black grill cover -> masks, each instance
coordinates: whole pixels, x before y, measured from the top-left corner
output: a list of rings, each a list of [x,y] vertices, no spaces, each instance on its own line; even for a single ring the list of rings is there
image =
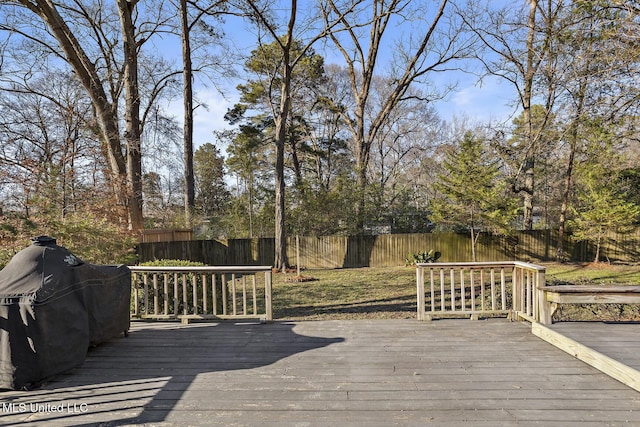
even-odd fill
[[[98,344],[128,331],[130,323],[131,272],[127,266],[103,266],[84,263],[50,237],[42,236],[33,239],[33,244],[15,255],[0,273],[0,389],[18,389],[28,387],[56,374],[61,373],[83,363],[89,346]]]

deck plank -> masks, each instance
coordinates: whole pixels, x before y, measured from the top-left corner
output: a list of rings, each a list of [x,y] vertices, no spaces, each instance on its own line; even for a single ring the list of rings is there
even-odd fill
[[[0,425],[103,426],[147,425],[152,426],[244,426],[333,425],[366,426],[416,425],[467,426],[558,425],[569,426],[640,425],[640,394],[532,335],[528,324],[498,320],[443,320],[426,323],[409,320],[278,322],[267,324],[200,323],[185,325],[174,323],[134,323],[129,337],[117,339],[91,350],[83,365],[32,392],[1,392]],[[30,411],[29,404],[50,405],[41,411]],[[628,341],[634,337],[630,331],[625,331]],[[57,405],[63,412],[50,410]]]

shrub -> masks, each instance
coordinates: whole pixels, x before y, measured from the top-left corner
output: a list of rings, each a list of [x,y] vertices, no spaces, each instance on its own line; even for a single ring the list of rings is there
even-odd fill
[[[33,219],[14,214],[8,214],[0,217],[0,268],[4,267],[15,254],[31,244],[31,238],[40,235],[47,235],[56,239],[58,244],[65,247],[85,262],[96,264],[132,264],[136,261],[135,246],[137,242],[137,237],[120,225],[104,217],[100,217],[88,212],[81,214],[70,214],[63,220],[49,220],[41,217]]]
[[[186,260],[170,259],[159,259],[161,260],[148,261],[140,264],[140,266],[156,266],[160,267],[165,266],[177,266],[181,267],[192,266],[207,266],[204,263]]]
[[[431,250],[418,253],[410,253],[405,259],[406,265],[414,265],[418,263],[432,263],[436,262],[441,257],[441,253],[432,249]]]

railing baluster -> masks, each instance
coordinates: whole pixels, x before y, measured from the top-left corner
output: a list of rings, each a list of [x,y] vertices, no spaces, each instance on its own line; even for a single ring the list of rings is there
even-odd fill
[[[519,278],[520,282],[521,298],[522,306],[521,310],[526,313],[526,305],[527,301],[526,294],[526,274],[525,270],[520,269]]]
[[[226,274],[222,274],[222,305],[223,315],[227,315],[227,278]]]
[[[144,310],[145,316],[149,314],[149,302],[148,281],[148,274],[144,274],[144,297],[145,295],[144,304]]]
[[[157,315],[158,313],[159,304],[158,287],[158,274],[154,272],[153,279],[153,314]]]
[[[265,272],[265,307],[267,318],[268,320],[272,319],[272,272],[270,268],[269,270]]]
[[[527,307],[526,314],[531,316],[532,312],[532,304],[531,297],[532,293],[531,278],[531,272],[527,271],[526,274],[526,297]]]
[[[163,313],[166,317],[168,314],[168,285],[169,287],[168,273],[164,273],[163,276]]]
[[[417,300],[417,316],[418,320],[425,320],[425,314],[426,310],[425,301],[425,296],[424,273],[424,268],[420,267],[417,267],[416,272],[416,278]],[[432,304],[432,300],[430,303]]]
[[[441,303],[441,311],[446,311],[445,302],[445,290],[444,273],[444,269],[440,269],[440,283]]]
[[[202,286],[202,292],[203,310],[203,314],[208,314],[208,307],[207,282],[207,278],[206,274],[203,273],[201,276]]]
[[[506,274],[505,269],[503,266],[501,269],[501,309],[503,310],[507,310],[506,295]]]
[[[462,311],[466,311],[466,293],[464,277],[464,269],[460,269],[460,278],[461,298],[461,305]]]
[[[435,312],[436,311],[435,302],[435,287],[434,274],[435,274],[433,269],[430,269],[430,298],[431,312]]]
[[[474,273],[474,269],[470,267],[469,272],[470,277],[471,301],[471,311],[475,311],[477,306],[476,303],[475,286]]]
[[[451,309],[452,311],[456,311],[456,300],[455,279],[455,269],[451,267],[450,271],[450,275],[451,301]]]
[[[253,302],[253,315],[257,315],[257,289],[256,276],[254,273],[252,276],[252,282]]]
[[[178,314],[179,300],[179,292],[178,277],[178,273],[174,273],[173,277],[174,287],[174,293],[173,297],[174,303],[174,313],[172,314],[176,315]]]
[[[482,267],[480,270],[480,279],[481,299],[481,311],[485,311],[485,296],[486,298],[485,289],[485,271]]]
[[[186,273],[181,274],[182,284],[182,289],[183,311],[183,315],[189,314],[188,313],[188,302],[187,281],[187,277]]]
[[[246,275],[243,275],[242,278],[243,301],[243,315],[247,316],[247,296],[246,279]]]
[[[215,273],[211,275],[212,279],[211,283],[212,293],[213,314],[215,317],[218,313],[217,292],[217,282],[216,275]]]
[[[137,316],[136,317],[140,315],[139,310],[139,305],[138,307],[139,302],[138,293],[138,286],[139,274],[134,272],[133,272],[132,276],[133,280],[133,284],[134,290],[133,288],[134,308],[134,316]]]
[[[496,304],[495,283],[495,270],[491,267],[490,273],[490,277],[491,285],[490,283],[491,295],[491,309],[495,311],[496,309]]]
[[[198,310],[197,305],[198,301],[197,288],[197,279],[196,275],[192,274],[189,276],[191,277],[192,293],[192,302],[193,314],[198,314]]]
[[[232,309],[233,313],[232,313],[234,316],[237,315],[237,310],[236,289],[236,276],[234,272],[232,275],[232,288],[231,292],[232,298]]]

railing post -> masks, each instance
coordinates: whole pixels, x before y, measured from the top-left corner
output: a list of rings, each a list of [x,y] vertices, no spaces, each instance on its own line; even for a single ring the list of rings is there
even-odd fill
[[[138,273],[133,272],[132,276],[133,278],[132,282],[134,299],[134,316],[138,317],[140,315],[139,312],[138,288],[138,280],[139,276]]]
[[[547,271],[543,270],[538,272],[538,279],[536,284],[537,302],[537,316],[536,320],[545,325],[552,324],[551,303],[547,301],[546,296],[546,291],[540,288],[546,285],[546,272]]]
[[[512,305],[512,310],[515,312],[522,312],[524,305],[524,301],[522,301],[521,288],[521,270],[518,266],[514,266],[512,274],[512,296],[513,300]]]
[[[421,321],[425,320],[425,297],[424,274],[424,270],[422,266],[417,265],[416,270],[417,296],[417,319]]]

